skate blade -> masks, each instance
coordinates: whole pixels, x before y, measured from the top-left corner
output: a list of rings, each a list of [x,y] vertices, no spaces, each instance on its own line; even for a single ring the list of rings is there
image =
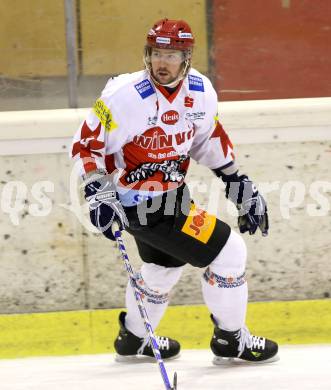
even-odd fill
[[[213,361],[212,361],[214,365],[229,366],[234,365],[245,364],[249,365],[260,364],[258,365],[265,364],[275,362],[279,360],[280,359],[277,353],[276,355],[268,359],[261,361],[251,361],[245,360],[238,358],[233,358],[214,356]]]
[[[115,357],[115,362],[122,363],[132,364],[147,363],[155,363],[157,362],[155,358],[156,357],[152,357],[141,355],[126,355],[128,356],[116,354]],[[180,353],[170,358],[164,358],[161,360],[167,361],[176,359],[180,357]]]

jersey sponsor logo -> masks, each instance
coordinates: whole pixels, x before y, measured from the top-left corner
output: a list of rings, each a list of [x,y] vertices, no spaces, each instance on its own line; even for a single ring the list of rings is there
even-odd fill
[[[215,228],[216,224],[216,216],[208,214],[205,210],[199,208],[194,204],[192,204],[189,214],[181,231],[204,243],[208,242]]]
[[[241,275],[238,277],[230,276],[224,277],[216,274],[211,271],[209,267],[208,267],[203,275],[204,280],[208,283],[213,286],[215,285],[219,288],[235,288],[240,286],[246,283],[246,279],[245,272]]]
[[[188,120],[194,121],[196,120],[200,120],[204,119],[204,118],[206,114],[206,112],[193,112],[191,113],[186,113],[185,118]]]
[[[147,126],[155,126],[157,122],[157,116],[153,116],[155,117],[148,117],[147,124]]]
[[[192,75],[188,75],[189,87],[190,91],[191,90],[197,91],[204,92],[204,86],[202,78],[198,76]]]
[[[145,195],[138,194],[134,195],[133,200],[133,201],[135,204],[139,204],[145,201],[151,200],[152,198],[153,197],[149,195]]]
[[[172,148],[175,144],[178,146],[186,142],[192,138],[195,133],[195,129],[193,128],[188,131],[179,132],[175,134],[165,134],[161,128],[157,127],[150,130],[141,135],[138,135],[133,138],[133,143],[143,149],[155,150],[156,151]]]
[[[194,103],[194,99],[189,96],[186,96],[184,100],[184,105],[185,107],[189,107],[192,108]]]
[[[168,37],[157,37],[156,39],[156,43],[163,44],[169,44],[171,43],[171,39]]]
[[[185,38],[183,39],[187,38],[192,39],[193,37],[191,33],[187,33],[179,32],[178,35],[179,38]]]
[[[162,122],[169,125],[173,125],[178,122],[179,118],[179,114],[177,111],[171,110],[166,112],[161,116],[161,118]]]
[[[155,91],[152,85],[149,80],[146,79],[141,82],[135,85],[135,87],[137,91],[143,99],[144,99],[155,93]]]
[[[145,180],[153,176],[157,172],[161,172],[163,175],[163,182],[174,182],[179,183],[183,181],[186,175],[186,171],[181,169],[181,163],[188,159],[188,155],[181,155],[178,159],[174,160],[166,160],[160,163],[143,163],[137,168],[129,172],[126,177],[126,182],[130,184],[134,183],[138,181]]]
[[[148,286],[146,286],[145,282],[140,272],[135,274],[136,283],[137,281],[136,286],[140,292],[142,298],[143,298],[147,297],[147,301],[156,304],[165,304],[169,299],[169,294],[167,293],[161,294],[159,291],[150,289]]]
[[[93,110],[96,115],[107,132],[111,132],[117,128],[118,126],[116,122],[113,119],[112,113],[105,103],[101,99],[97,99],[93,107]]]

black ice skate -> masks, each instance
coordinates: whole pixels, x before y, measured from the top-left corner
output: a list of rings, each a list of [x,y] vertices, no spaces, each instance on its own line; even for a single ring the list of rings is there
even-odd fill
[[[119,318],[120,331],[115,341],[114,346],[117,353],[115,360],[119,362],[126,362],[134,360],[142,356],[151,357],[155,361],[149,338],[139,338],[125,328],[125,319],[126,313],[121,311]],[[180,345],[177,341],[167,337],[155,336],[158,344],[162,359],[168,359],[177,357],[179,355]]]
[[[262,337],[251,335],[248,329],[245,327],[233,332],[226,331],[219,328],[213,316],[210,316],[215,326],[213,336],[210,345],[215,356],[213,362],[214,364],[219,365],[230,363],[236,358],[249,362],[260,363],[272,362],[280,359],[277,355],[278,350],[278,346],[275,342]]]

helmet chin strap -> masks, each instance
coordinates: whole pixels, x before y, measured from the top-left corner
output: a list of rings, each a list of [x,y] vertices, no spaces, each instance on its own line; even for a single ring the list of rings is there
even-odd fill
[[[168,87],[173,88],[177,86],[183,78],[184,77],[179,77],[175,80],[172,82],[167,84],[163,84],[157,81],[154,76],[150,73],[150,75],[154,83],[161,86],[166,87]]]
[[[144,57],[144,61],[145,67],[147,70],[151,78],[155,84],[160,86],[173,88],[177,86],[180,82],[182,80],[185,78],[188,71],[188,69],[190,66],[190,62],[189,60],[185,60],[185,64],[182,70],[183,71],[180,71],[176,79],[173,81],[169,83],[165,84],[163,84],[156,80],[156,79],[153,75],[151,69],[151,67],[147,65],[145,58]]]

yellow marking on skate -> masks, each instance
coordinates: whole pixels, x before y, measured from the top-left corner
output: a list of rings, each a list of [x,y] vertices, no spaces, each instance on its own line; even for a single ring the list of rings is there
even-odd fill
[[[80,311],[49,313],[0,315],[0,358],[8,358],[34,356],[54,356],[83,354],[114,353],[113,344],[118,332],[118,315],[121,309],[107,310]],[[331,299],[320,300],[279,302],[270,302],[248,303],[247,324],[253,334],[266,337],[274,340],[281,344],[314,344],[331,343]],[[213,329],[207,308],[202,305],[196,306],[170,306],[157,331],[158,334],[170,336],[180,341],[183,349],[208,349]]]

